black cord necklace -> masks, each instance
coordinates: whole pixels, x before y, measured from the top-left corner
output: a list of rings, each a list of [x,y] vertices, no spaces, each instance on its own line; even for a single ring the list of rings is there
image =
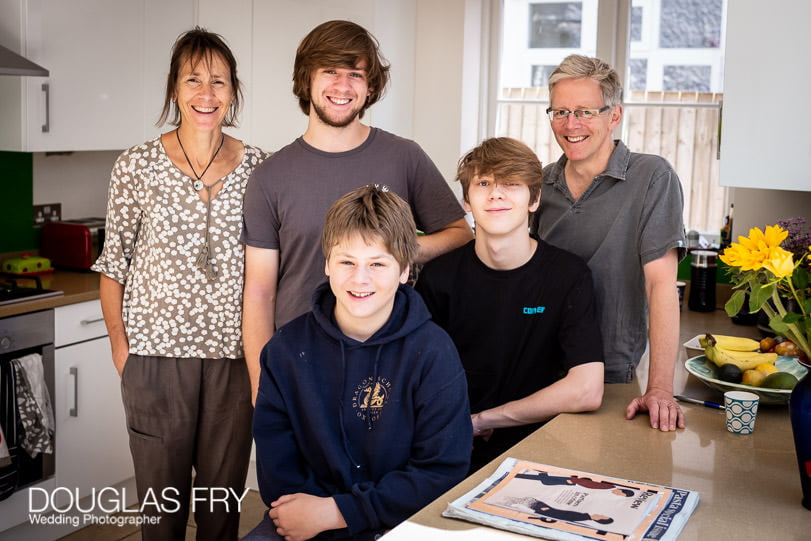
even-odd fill
[[[179,130],[176,130],[176,136],[181,149],[188,164],[196,178],[193,184],[194,189],[198,192],[205,187],[207,193],[206,204],[206,224],[204,245],[195,261],[195,265],[205,273],[206,278],[210,281],[217,277],[218,273],[210,246],[211,199],[212,201],[211,191],[213,187],[224,180],[224,176],[208,186],[201,180],[219,153],[224,143],[224,134],[222,134],[220,144],[208,164],[200,175],[197,174],[183,146],[179,136]]]
[[[186,152],[179,135],[179,128],[176,131],[176,137],[186,161],[197,180],[193,182],[194,191],[199,191],[205,187],[209,190],[209,196],[210,194],[210,189],[219,182],[219,180],[210,186],[205,185],[202,178],[208,170],[219,153],[224,143],[224,134],[221,134],[221,139],[220,144],[202,173],[198,175],[191,162]]]

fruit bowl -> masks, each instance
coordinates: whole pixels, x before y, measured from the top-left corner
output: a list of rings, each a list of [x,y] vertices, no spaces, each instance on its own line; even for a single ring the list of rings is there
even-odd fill
[[[737,390],[752,392],[760,396],[760,404],[775,405],[787,405],[791,390],[784,389],[769,389],[727,382],[715,378],[717,367],[703,355],[687,359],[685,366],[688,372],[696,377],[709,387],[722,392]],[[791,373],[800,380],[809,370],[795,358],[781,356],[774,362],[779,371]]]
[[[704,348],[700,344],[699,339],[705,335],[705,333],[702,333],[692,338],[683,344],[687,355],[687,359],[704,354]]]

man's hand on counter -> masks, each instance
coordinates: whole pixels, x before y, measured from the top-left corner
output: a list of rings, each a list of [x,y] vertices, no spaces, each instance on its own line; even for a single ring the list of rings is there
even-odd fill
[[[648,412],[650,416],[650,423],[652,428],[664,431],[669,431],[685,427],[684,413],[683,412],[671,393],[654,389],[649,389],[643,396],[633,399],[626,409],[626,419],[633,419],[638,412]]]

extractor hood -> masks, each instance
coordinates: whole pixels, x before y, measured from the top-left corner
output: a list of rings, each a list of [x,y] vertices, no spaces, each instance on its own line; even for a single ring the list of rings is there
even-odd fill
[[[0,75],[35,76],[41,76],[46,77],[50,74],[48,70],[32,62],[7,48],[0,45]]]

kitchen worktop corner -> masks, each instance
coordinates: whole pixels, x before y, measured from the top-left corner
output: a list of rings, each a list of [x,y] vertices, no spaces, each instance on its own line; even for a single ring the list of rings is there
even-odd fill
[[[88,271],[74,271],[57,269],[52,272],[39,275],[43,288],[63,291],[63,295],[21,302],[0,306],[0,318],[32,312],[92,300],[99,299],[99,273]],[[25,280],[34,280],[27,278],[19,278],[22,286]]]

